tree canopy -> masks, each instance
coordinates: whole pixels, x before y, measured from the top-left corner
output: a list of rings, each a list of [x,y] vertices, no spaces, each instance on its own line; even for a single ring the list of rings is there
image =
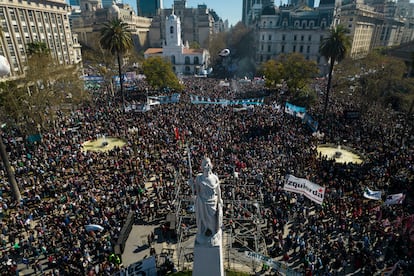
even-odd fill
[[[167,60],[161,57],[157,56],[158,57],[150,57],[143,62],[142,66],[144,74],[149,85],[150,85],[155,89],[170,88],[178,90],[182,90],[183,88],[174,72],[173,72],[171,63]]]
[[[1,104],[4,110],[8,115],[9,123],[18,127],[22,133],[26,134],[37,133],[39,127],[46,128],[47,126],[46,122],[52,119],[53,115],[53,108],[60,109],[62,104],[66,103],[71,104],[76,104],[83,100],[87,97],[83,92],[83,82],[80,78],[80,73],[78,69],[75,65],[69,66],[60,64],[39,44],[43,50],[39,52],[35,51],[28,58],[26,73],[24,77],[20,79],[4,82],[0,87],[0,96]]]
[[[254,75],[256,70],[254,44],[254,34],[253,30],[245,27],[242,23],[238,23],[227,32],[223,32],[216,34],[210,39],[208,48],[211,56],[211,64],[213,68],[213,75],[221,78],[237,76],[239,77],[250,76]],[[227,48],[230,49],[230,55],[224,58],[218,55],[220,51]]]
[[[313,77],[317,75],[318,71],[317,64],[313,61],[306,60],[302,54],[296,53],[286,54],[280,55],[278,59],[274,60],[270,60],[262,64],[260,70],[265,78],[265,83],[268,88],[276,88],[283,83],[287,86],[288,92],[291,97],[296,97],[301,90],[307,90],[307,85],[309,84]]]

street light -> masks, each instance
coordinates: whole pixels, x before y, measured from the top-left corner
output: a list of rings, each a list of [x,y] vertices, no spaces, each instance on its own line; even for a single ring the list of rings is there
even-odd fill
[[[10,164],[4,143],[3,144],[3,139],[4,138],[0,137],[0,156],[5,168],[6,172],[8,176],[9,183],[11,186],[12,191],[17,204],[19,203],[21,199],[21,195],[16,181],[15,176]],[[10,72],[10,65],[5,57],[0,55],[0,77],[7,76]]]

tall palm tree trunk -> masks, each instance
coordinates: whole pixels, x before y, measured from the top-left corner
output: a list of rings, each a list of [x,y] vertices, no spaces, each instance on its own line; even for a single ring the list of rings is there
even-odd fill
[[[12,192],[17,204],[19,204],[21,199],[21,195],[15,178],[14,173],[11,167],[6,150],[2,137],[0,137],[0,153],[1,159],[5,168],[6,172],[8,176],[9,183],[11,186]]]
[[[122,111],[125,112],[125,98],[123,85],[122,70],[121,62],[121,58],[119,53],[117,53],[118,70],[120,82],[120,88],[122,103]]]
[[[326,114],[328,105],[330,92],[331,88],[332,76],[335,60],[336,59],[331,58],[331,59],[328,76],[328,80],[326,90],[324,106],[323,115],[323,119],[327,118],[326,117]]]

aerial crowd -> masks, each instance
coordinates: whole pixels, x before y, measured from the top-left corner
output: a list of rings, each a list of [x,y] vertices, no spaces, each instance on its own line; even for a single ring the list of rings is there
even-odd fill
[[[187,177],[190,163],[195,174],[200,171],[199,165],[204,156],[208,156],[214,164],[214,171],[223,182],[222,197],[227,203],[224,208],[224,228],[238,228],[236,221],[245,221],[255,216],[263,222],[267,255],[307,275],[344,275],[349,272],[359,271],[363,275],[370,275],[387,269],[402,273],[413,269],[414,231],[413,185],[414,175],[414,142],[406,132],[406,115],[375,104],[363,106],[352,97],[333,93],[326,118],[322,116],[325,80],[315,80],[314,87],[319,87],[320,102],[307,110],[319,123],[318,136],[300,119],[285,113],[282,107],[287,97],[279,91],[268,92],[260,83],[229,80],[229,85],[221,85],[217,79],[188,77],[183,79],[184,86],[179,103],[153,105],[147,112],[123,112],[119,99],[110,97],[104,87],[91,91],[94,100],[68,112],[58,112],[48,123],[51,127],[42,133],[42,141],[28,143],[16,129],[7,129],[2,134],[22,197],[21,203],[14,203],[5,170],[1,170],[1,267],[2,275],[24,275],[29,270],[38,275],[110,275],[123,268],[120,260],[110,257],[128,214],[133,211],[146,220],[175,211],[177,194],[175,182],[177,174]],[[304,178],[326,188],[324,201],[320,206],[299,194],[285,191],[283,187],[286,174]],[[317,154],[317,145],[327,143],[346,146],[363,156],[363,164],[337,163],[332,159]],[[219,98],[265,97],[264,104],[246,108],[212,104],[194,104],[190,102],[190,95]],[[85,151],[83,143],[103,136],[121,138],[126,144],[109,151]],[[405,199],[401,204],[385,205],[383,200],[364,199],[365,188],[382,191],[386,194],[404,193]],[[148,87],[143,79],[134,83],[136,93],[148,94]],[[360,117],[351,119],[344,117],[345,110],[360,110]],[[104,229],[90,230],[85,225],[98,225]],[[151,192],[145,186],[151,178],[153,182]],[[126,97],[127,103],[133,103],[132,93]],[[260,202],[260,207],[241,203]],[[231,198],[240,205],[229,204]],[[178,93],[175,91],[165,91],[161,93]]]

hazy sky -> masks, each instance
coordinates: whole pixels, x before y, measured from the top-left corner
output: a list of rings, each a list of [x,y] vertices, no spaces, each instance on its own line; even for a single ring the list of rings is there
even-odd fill
[[[213,9],[217,14],[220,17],[224,20],[228,20],[230,25],[234,25],[241,20],[242,14],[242,6],[243,0],[187,0],[187,8],[196,8],[198,4],[206,4],[208,8]],[[163,0],[163,8],[171,8],[173,4],[174,0]],[[136,0],[123,0],[123,2],[131,5],[136,12]],[[280,5],[282,1],[278,0],[274,0],[275,5]],[[319,4],[319,0],[315,0],[315,4],[317,5]],[[287,0],[283,0],[281,4],[287,3]]]

